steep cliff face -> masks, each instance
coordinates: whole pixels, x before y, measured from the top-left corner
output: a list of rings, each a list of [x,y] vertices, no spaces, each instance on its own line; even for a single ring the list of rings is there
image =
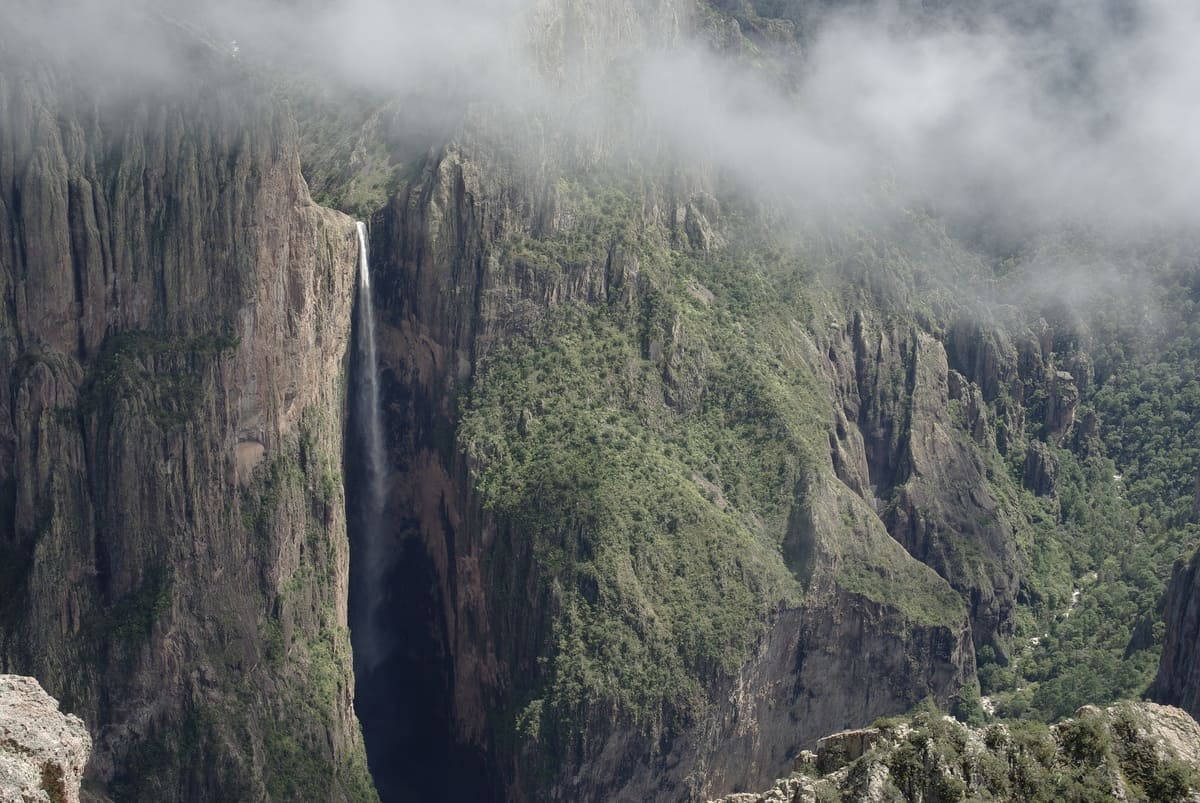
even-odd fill
[[[144,92],[94,85],[21,53],[0,75],[0,428],[0,586],[0,667],[34,675],[94,728],[95,752],[87,773],[93,793],[121,800],[366,799],[373,797],[353,710],[346,608],[348,552],[340,475],[345,368],[356,260],[353,221],[312,204],[300,172],[294,124],[232,64],[200,47],[194,84]]]
[[[938,337],[916,325],[881,327],[873,322],[875,315],[869,308],[856,310],[853,321],[830,350],[830,361],[839,378],[842,419],[834,452],[835,465],[846,483],[875,506],[890,533],[912,555],[941,574],[969,603],[975,644],[999,644],[1012,634],[1014,611],[1025,560],[1019,553],[1017,533],[1026,524],[1010,502],[998,497],[993,485],[1008,481],[996,456],[995,413],[987,404],[983,385],[996,381],[995,369],[981,371],[977,382],[951,369],[945,346]]]
[[[1181,561],[1177,563],[1163,602],[1166,628],[1158,674],[1150,690],[1150,697],[1161,702],[1181,707],[1195,716],[1200,715],[1200,648],[1200,552],[1187,563]]]
[[[1080,456],[1099,448],[1095,413],[1076,411],[1096,379],[1076,333],[1013,307],[975,308],[968,294],[990,280],[971,273],[981,262],[934,223],[904,223],[873,262],[824,232],[809,232],[783,245],[763,232],[768,211],[744,209],[699,168],[620,170],[548,148],[539,161],[495,145],[487,124],[467,125],[373,220],[391,454],[394,578],[420,591],[392,602],[397,617],[419,605],[434,621],[411,625],[435,660],[397,657],[390,676],[417,671],[437,705],[438,736],[494,770],[487,786],[530,797],[693,796],[752,785],[821,732],[932,699],[970,707],[976,647],[1003,668],[1013,647],[1019,603],[1048,618],[1069,601],[1080,566],[1063,561],[1059,517],[1080,521]],[[1064,591],[1031,584],[1048,563],[1064,576]],[[369,694],[395,694],[386,671],[368,680]],[[1074,471],[1065,501],[1058,497],[1059,471]]]
[[[1005,665],[1023,592],[1028,629],[1072,615],[1081,572],[1102,567],[1083,536],[1115,503],[1088,519],[1081,469],[1065,446],[1086,454],[1099,439],[1096,411],[1078,411],[1094,375],[1072,332],[1009,309],[970,308],[979,262],[924,216],[893,209],[896,230],[871,235],[780,219],[703,167],[625,153],[641,121],[603,113],[606,131],[464,102],[466,124],[400,125],[370,111],[307,135],[310,174],[323,195],[355,210],[372,209],[389,473],[385,542],[355,555],[382,556],[383,598],[349,598],[392,623],[380,662],[360,666],[360,691],[378,784],[388,797],[687,800],[768,783],[821,734],[931,702],[974,714],[976,649]],[[299,171],[295,125],[230,55],[197,44],[206,78],[166,91],[75,85],[50,67],[0,71],[0,589],[0,667],[35,674],[97,729],[91,792],[114,799],[371,799],[351,698],[341,434],[355,250],[351,221],[314,205]],[[674,2],[548,3],[530,17],[536,68],[561,97],[619,105],[625,86],[620,55],[677,37],[685,6]],[[794,37],[790,25],[717,3],[696,25],[733,48]],[[1035,556],[1057,572],[1054,595],[1031,587]],[[1190,660],[1183,637],[1170,650],[1174,678]],[[1106,524],[1136,538],[1131,519],[1115,514]]]

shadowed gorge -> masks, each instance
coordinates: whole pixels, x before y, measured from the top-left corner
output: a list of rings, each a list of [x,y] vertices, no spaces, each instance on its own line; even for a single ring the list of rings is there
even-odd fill
[[[382,801],[400,801],[427,798],[449,801],[488,801],[504,799],[490,779],[494,771],[479,750],[459,745],[449,705],[452,656],[446,652],[439,622],[441,606],[433,568],[420,546],[410,539],[396,557],[395,565],[385,576],[390,593],[379,608],[390,640],[399,646],[382,654],[373,668],[356,672],[356,708],[368,748],[367,756],[376,788]]]
[[[350,539],[361,554],[352,564],[354,596],[353,627],[355,635],[355,663],[366,672],[372,672],[394,645],[381,620],[388,586],[386,576],[393,559],[385,512],[388,464],[379,388],[374,306],[371,289],[368,230],[364,222],[357,222],[356,229],[359,246],[359,287],[354,327],[357,350],[352,360],[354,413],[348,420],[348,429],[354,436],[355,447],[347,452],[357,461],[352,487],[356,489],[353,504],[358,513],[352,520],[357,526],[357,535]]]
[[[447,650],[444,594],[435,566],[417,536],[419,523],[387,506],[388,444],[382,409],[385,400],[394,400],[395,387],[385,396],[374,373],[378,371],[369,285],[362,274],[355,340],[359,347],[351,359],[351,372],[362,395],[348,419],[348,431],[355,434],[347,451],[347,505],[357,513],[350,518],[348,530],[351,552],[349,618],[355,650],[356,709],[368,747],[367,756],[375,786],[384,802],[430,797],[449,801],[486,801],[503,799],[491,778],[494,772],[479,749],[459,744],[452,705],[453,655]],[[390,420],[391,427],[411,427],[411,422]],[[368,257],[365,240],[359,260]],[[360,223],[360,238],[367,235]]]

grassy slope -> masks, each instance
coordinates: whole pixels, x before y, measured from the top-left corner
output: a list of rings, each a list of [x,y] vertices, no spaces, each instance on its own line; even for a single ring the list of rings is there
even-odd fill
[[[775,608],[801,602],[800,567],[787,565],[781,547],[807,478],[829,475],[828,433],[833,402],[827,378],[818,375],[812,328],[822,319],[814,310],[830,300],[804,259],[737,224],[730,214],[726,246],[708,253],[668,242],[663,232],[641,230],[635,221],[642,207],[609,182],[601,188],[564,188],[589,224],[558,241],[518,237],[504,246],[502,256],[547,273],[604,261],[608,242],[641,255],[636,299],[616,294],[601,306],[568,304],[554,308],[527,335],[484,356],[460,432],[460,441],[479,468],[476,479],[486,505],[515,537],[531,540],[540,581],[560,606],[538,693],[518,719],[527,736],[550,724],[570,723],[598,701],[612,700],[643,725],[662,725],[665,712],[702,713],[707,679],[738,670]],[[901,609],[916,623],[958,626],[964,611],[954,592],[884,535],[865,503],[848,493],[821,498],[820,524],[838,553],[842,587]]]

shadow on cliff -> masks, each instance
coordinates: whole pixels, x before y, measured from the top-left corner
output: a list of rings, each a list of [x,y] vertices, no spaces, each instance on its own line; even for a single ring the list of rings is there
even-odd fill
[[[484,803],[501,800],[485,756],[475,749],[454,744],[449,677],[453,668],[443,646],[440,602],[435,569],[418,540],[408,538],[386,580],[388,592],[382,607],[394,648],[384,655],[380,664],[371,670],[357,666],[355,707],[363,729],[371,773],[383,803],[418,800],[477,801]],[[361,600],[351,606],[351,622],[360,611]],[[356,574],[352,558],[351,585]]]
[[[371,522],[358,405],[348,404],[345,474],[350,546],[349,618],[355,659],[355,710],[362,727],[371,774],[382,803],[402,803],[415,800],[485,803],[504,799],[488,756],[476,747],[460,745],[455,739],[452,692],[453,658],[447,649],[445,610],[436,568],[416,533],[417,521],[389,519]],[[352,376],[362,369],[355,354],[351,367]],[[368,610],[375,605],[373,626],[368,627]],[[387,568],[367,564],[381,559]],[[367,539],[378,539],[373,549],[368,548]],[[373,655],[371,663],[362,656]]]

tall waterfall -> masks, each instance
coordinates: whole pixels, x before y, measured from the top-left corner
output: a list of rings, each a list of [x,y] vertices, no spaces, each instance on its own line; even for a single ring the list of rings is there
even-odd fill
[[[366,632],[355,634],[356,656],[367,670],[375,668],[385,652],[379,620],[388,560],[384,522],[387,468],[379,389],[373,305],[371,288],[367,228],[363,222],[357,222],[360,275],[358,313],[358,372],[355,395],[356,411],[360,429],[360,452],[364,459],[363,476],[366,486],[361,496],[363,573],[364,586],[360,598],[365,606],[359,624]]]

